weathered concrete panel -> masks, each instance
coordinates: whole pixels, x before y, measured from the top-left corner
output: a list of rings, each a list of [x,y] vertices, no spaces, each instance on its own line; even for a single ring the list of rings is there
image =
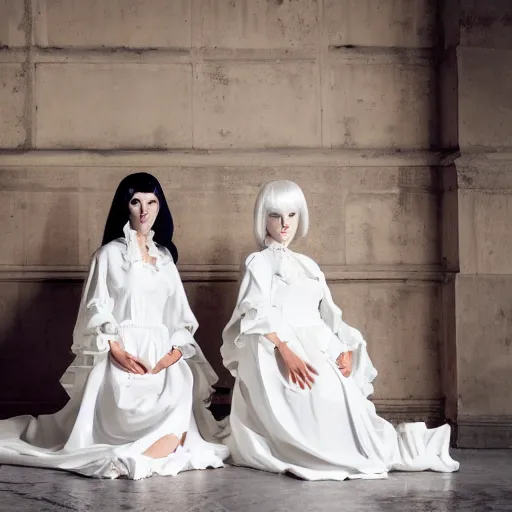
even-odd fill
[[[437,398],[443,395],[440,385],[439,342],[441,334],[441,310],[439,285],[426,283],[420,284],[409,283],[345,282],[330,285],[334,300],[342,310],[345,321],[360,330],[367,341],[369,355],[379,373],[374,383],[376,398]]]
[[[186,65],[120,64],[42,64],[36,68],[37,148],[155,148],[190,147],[192,143],[191,134],[191,67]]]
[[[438,140],[437,116],[437,84],[433,70],[429,65],[401,65],[399,60],[382,63],[367,63],[365,59],[345,60],[332,54],[324,82],[324,145],[334,147],[373,148],[401,148],[414,149],[431,147]]]
[[[78,265],[78,210],[76,206],[76,194],[57,192],[33,192],[29,194],[25,192],[8,192],[0,191],[0,214],[3,219],[8,219],[6,225],[7,235],[12,242],[0,245],[0,265]],[[16,236],[18,232],[23,232],[23,237]]]
[[[458,109],[459,103],[458,74],[457,69],[458,69],[457,54],[456,48],[453,47],[446,51],[440,63],[438,72],[439,78],[439,93],[438,97],[439,107],[438,121],[440,128],[439,138],[440,142],[439,146],[445,148],[454,148],[458,147],[459,135],[459,113]]]
[[[25,13],[25,0],[0,0],[0,47],[5,46],[11,48],[26,46],[26,38],[25,34],[28,29]]]
[[[26,140],[26,132],[25,105],[27,100],[26,71],[23,65],[11,63],[0,63],[0,147],[7,148],[15,148],[24,144]]]
[[[136,0],[39,0],[36,22],[36,38],[38,45],[53,47],[121,47],[136,48],[191,47],[191,17],[189,0],[154,0],[143,2]]]
[[[293,151],[292,163],[284,162],[290,152],[280,151],[277,164],[266,148],[317,148],[339,146],[350,148],[425,149],[437,143],[437,92],[431,48],[435,47],[433,0],[326,0],[233,1],[191,0],[140,2],[133,0],[37,0],[33,2],[6,0],[0,6],[15,6],[8,17],[0,15],[0,45],[22,46],[28,25],[22,22],[25,8],[34,7],[34,52],[2,51],[3,62],[35,58],[34,106],[26,98],[21,64],[0,65],[0,74],[8,69],[8,87],[0,88],[0,146],[15,147],[25,142],[25,127],[31,127],[30,111],[37,109],[33,141],[38,149],[233,149],[239,153],[205,152],[215,163],[200,162],[151,165],[153,152],[122,153],[123,163],[112,163],[111,154],[94,153],[95,164],[76,150],[66,162],[45,153],[45,169],[34,159],[23,168],[0,169],[0,217],[8,220],[8,245],[0,247],[1,278],[27,280],[0,287],[0,341],[5,365],[19,375],[3,374],[17,389],[6,389],[0,399],[58,403],[62,394],[57,382],[69,359],[70,336],[77,310],[80,282],[56,282],[57,269],[44,275],[54,281],[37,284],[39,265],[72,272],[74,265],[85,266],[99,244],[115,188],[125,175],[145,168],[156,175],[164,186],[176,223],[176,240],[188,296],[201,325],[197,339],[221,377],[221,386],[232,382],[220,362],[221,332],[232,311],[237,290],[232,273],[248,253],[257,250],[252,235],[252,210],[258,189],[268,179],[292,179],[303,187],[311,210],[310,234],[292,249],[313,256],[328,274],[342,280],[330,285],[347,321],[364,332],[371,355],[379,371],[376,396],[386,399],[435,400],[442,396],[438,376],[441,302],[437,283],[421,282],[407,269],[413,281],[398,282],[402,266],[439,263],[438,203],[434,172],[428,168],[398,168],[396,161],[362,163],[363,157],[337,162],[329,151]],[[390,264],[386,283],[373,266]],[[253,148],[250,165],[238,165],[247,148]],[[36,365],[50,355],[50,372]],[[168,52],[164,49],[193,47],[191,52]],[[365,48],[335,48],[359,44]],[[316,164],[312,155],[329,164]],[[22,376],[35,375],[31,383]],[[430,279],[428,270],[420,278]]]
[[[287,48],[293,49],[316,47],[319,43],[320,28],[319,15],[319,2],[315,0],[282,1],[248,0],[219,1],[215,0],[196,0],[200,7],[196,12],[200,13],[200,23],[198,23],[198,46],[209,48],[264,49]]]
[[[306,239],[293,245],[295,250],[307,253],[324,265],[378,263],[438,263],[437,251],[438,237],[436,212],[437,196],[432,190],[435,176],[430,168],[372,168],[246,167],[242,170],[236,167],[204,166],[200,168],[177,166],[173,167],[154,167],[150,171],[160,179],[175,219],[175,239],[180,252],[180,263],[194,265],[239,265],[248,254],[256,250],[252,229],[254,203],[260,186],[267,181],[274,179],[292,179],[303,188],[309,205],[310,229]],[[67,169],[69,173],[79,173],[80,192],[79,202],[80,244],[80,264],[85,265],[101,240],[105,221],[115,189],[124,175],[141,170],[137,168],[86,168]],[[384,244],[374,255],[366,238],[369,229],[374,235],[376,244]],[[368,197],[377,199],[378,212],[368,206]],[[386,198],[383,203],[378,202],[381,197]]]
[[[344,193],[339,185],[340,173],[336,169],[246,168],[242,171],[234,167],[178,167],[150,169],[162,183],[175,220],[175,240],[180,253],[180,263],[192,265],[240,265],[248,254],[257,250],[253,235],[253,209],[258,190],[263,183],[272,179],[293,179],[303,187],[310,206],[310,232],[307,239],[293,245],[296,250],[305,252],[325,263],[339,263],[344,260],[343,197]],[[79,170],[81,192],[80,199],[80,263],[86,265],[101,239],[105,221],[115,189],[124,176],[139,169],[84,168]]]
[[[40,192],[28,194],[21,193],[19,199],[20,210],[16,211],[22,215],[20,221],[24,235],[22,240],[24,257],[23,265],[59,265],[63,263],[70,265],[78,265],[78,253],[77,242],[79,237],[78,228],[78,219],[77,196],[74,192],[63,193],[59,192]]]
[[[254,63],[207,63],[196,66],[194,89],[194,146],[206,148],[316,146],[321,145],[320,122],[320,107],[317,76],[315,75],[316,65],[309,62]]]
[[[470,47],[474,46],[492,48],[507,48],[512,49],[512,3],[508,0],[495,0],[482,2],[481,0],[461,0],[460,28],[461,26],[460,39],[461,45]]]
[[[310,229],[307,239],[293,245],[296,250],[306,252],[324,265],[402,262],[416,264],[434,262],[436,233],[433,215],[436,195],[431,192],[434,176],[429,168],[398,169],[394,168],[291,168],[248,167],[241,170],[235,167],[190,167],[176,166],[150,169],[162,182],[176,222],[176,242],[180,250],[180,262],[184,264],[239,265],[245,256],[256,249],[252,234],[252,215],[255,198],[262,183],[272,179],[292,179],[301,185],[307,197],[310,213]],[[9,218],[13,236],[22,231],[27,235],[33,230],[42,235],[51,229],[56,229],[55,222],[62,222],[59,241],[53,250],[38,249],[32,254],[25,254],[30,241],[15,236],[13,243],[5,246],[2,258],[6,265],[32,258],[40,250],[43,261],[68,265],[87,265],[101,240],[105,222],[115,189],[123,176],[141,170],[136,167],[67,167],[63,170],[49,168],[0,170],[0,186],[5,194],[4,215]],[[53,204],[61,195],[74,217],[57,218]],[[374,254],[370,250],[373,242],[387,248]],[[376,241],[367,241],[368,232],[375,234]],[[63,240],[74,240],[73,244],[65,242],[66,248],[60,245]],[[24,227],[30,218],[32,227]]]
[[[358,46],[411,47],[431,47],[435,45],[436,37],[436,0],[326,0],[324,8],[324,21],[329,39],[329,44],[339,46],[354,45]]]
[[[346,251],[348,264],[434,264],[440,262],[438,203],[437,195],[405,191],[400,191],[393,193],[349,194],[346,205]]]
[[[23,213],[19,199],[11,192],[0,191],[0,217],[5,220],[5,235],[11,243],[1,244],[0,249],[0,264],[21,264],[24,260],[24,239],[18,235],[23,231],[24,224]]]
[[[79,238],[76,176],[66,170],[46,169],[18,169],[14,170],[2,168],[0,172],[0,217],[6,220],[5,227],[9,243],[0,244],[0,265],[20,266],[25,265],[78,265],[78,242]]]
[[[486,274],[512,274],[512,263],[511,259],[512,249],[512,195],[510,191],[497,192],[466,190],[460,190],[459,195],[459,216],[460,264],[461,272],[465,273]]]
[[[440,197],[440,219],[441,247],[442,259],[444,267],[450,270],[455,271],[459,269],[459,213],[459,204],[458,200],[459,194],[457,187],[455,165],[451,165],[440,170],[440,177],[442,181],[442,194]]]
[[[459,55],[458,79],[459,87],[459,135],[461,148],[496,147],[511,147],[512,140],[512,50],[491,50],[476,48],[459,48]]]
[[[512,402],[509,397],[512,384],[512,299],[512,280],[510,276],[459,275],[457,279],[456,289],[457,295],[457,316],[458,388],[459,413],[468,416],[496,416],[512,415]]]

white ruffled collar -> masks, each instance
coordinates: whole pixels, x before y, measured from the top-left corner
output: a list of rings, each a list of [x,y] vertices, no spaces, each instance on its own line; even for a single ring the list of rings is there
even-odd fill
[[[277,241],[268,235],[267,234],[264,241],[266,248],[274,252],[291,252],[285,245]]]
[[[146,238],[146,244],[148,248],[148,253],[150,257],[155,258],[155,265],[144,262],[137,240],[137,231],[131,228],[129,220],[125,225],[123,229],[124,234],[127,247],[123,256],[126,262],[131,265],[135,262],[139,261],[159,271],[164,262],[162,254],[153,240],[154,235],[154,231],[151,229]]]
[[[306,265],[304,264],[302,259],[285,245],[277,241],[268,235],[265,237],[265,243],[266,249],[272,251],[274,264],[274,274],[280,277],[281,279],[289,284],[302,280],[306,276],[316,280],[319,280],[318,276]]]

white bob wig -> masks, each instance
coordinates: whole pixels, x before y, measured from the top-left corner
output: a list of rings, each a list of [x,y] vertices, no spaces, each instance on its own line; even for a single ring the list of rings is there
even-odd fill
[[[299,216],[296,236],[300,238],[305,237],[308,231],[309,221],[309,217],[307,203],[302,190],[297,184],[291,181],[283,180],[267,182],[261,189],[256,200],[254,211],[254,233],[257,243],[261,248],[265,248],[265,239],[267,235],[266,223],[268,215],[272,213],[284,214],[294,212]]]

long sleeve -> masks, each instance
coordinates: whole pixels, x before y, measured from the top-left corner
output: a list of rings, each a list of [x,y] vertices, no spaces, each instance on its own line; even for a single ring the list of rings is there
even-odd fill
[[[292,342],[294,336],[290,329],[282,319],[280,310],[273,305],[272,294],[272,287],[275,276],[272,261],[261,252],[250,254],[245,263],[245,272],[240,287],[236,306],[230,320],[223,331],[223,343],[221,350],[224,364],[235,377],[238,363],[237,349],[243,348],[248,341],[257,341],[265,344],[270,350],[275,346],[263,336],[275,332],[280,340],[286,343]]]
[[[236,308],[240,317],[240,331],[235,340],[235,344],[240,343],[240,336],[253,334],[264,335],[278,330],[279,324],[277,317],[272,307],[271,302],[272,270],[266,261],[258,254],[254,254],[249,257],[245,265],[245,274],[241,284]]]
[[[109,294],[107,282],[108,276],[108,252],[101,247],[94,255],[91,262],[87,279],[84,286],[78,315],[73,334],[73,344],[71,349],[74,354],[97,355],[108,352],[109,347],[108,340],[118,340],[117,329],[117,323],[112,313],[113,309],[113,301]]]
[[[272,295],[272,286],[275,275],[271,263],[260,253],[254,253],[246,260],[244,277],[241,284],[236,307],[232,318],[235,322],[238,330],[233,342],[238,346],[245,345],[244,336],[253,335],[264,335],[275,332],[282,342],[291,342],[290,332],[282,318],[280,310],[273,304]]]
[[[173,292],[169,297],[165,306],[163,317],[163,322],[167,327],[169,331],[171,345],[179,347],[182,352],[185,359],[191,358],[196,354],[195,343],[193,336],[198,327],[198,323],[189,305],[181,279],[177,270],[174,264],[169,264],[169,269]]]

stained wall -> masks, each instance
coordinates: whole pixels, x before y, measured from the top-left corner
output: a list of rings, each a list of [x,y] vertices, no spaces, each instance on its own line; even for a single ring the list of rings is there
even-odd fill
[[[57,382],[70,361],[71,334],[81,286],[91,253],[97,248],[114,189],[122,177],[137,170],[152,171],[162,182],[176,222],[176,243],[180,251],[179,267],[192,306],[201,323],[198,340],[219,374],[219,386],[229,387],[232,381],[219,360],[220,335],[234,305],[240,261],[255,248],[251,232],[253,202],[260,186],[269,179],[293,179],[303,187],[311,209],[311,233],[296,249],[316,258],[326,273],[333,293],[348,322],[362,330],[379,373],[374,397],[379,410],[389,418],[440,421],[444,415],[443,349],[454,344],[446,336],[442,283],[457,272],[456,266],[448,268],[443,259],[443,182],[440,169],[442,142],[439,69],[436,57],[439,43],[440,17],[435,0],[206,0],[146,1],[124,0],[5,0],[0,5],[0,215],[5,225],[0,251],[0,408],[3,414],[48,412],[60,408],[67,398]],[[482,133],[469,128],[464,140],[472,141]],[[468,65],[476,80],[487,71]],[[462,292],[470,294],[471,274]],[[467,117],[471,126],[477,114]]]

